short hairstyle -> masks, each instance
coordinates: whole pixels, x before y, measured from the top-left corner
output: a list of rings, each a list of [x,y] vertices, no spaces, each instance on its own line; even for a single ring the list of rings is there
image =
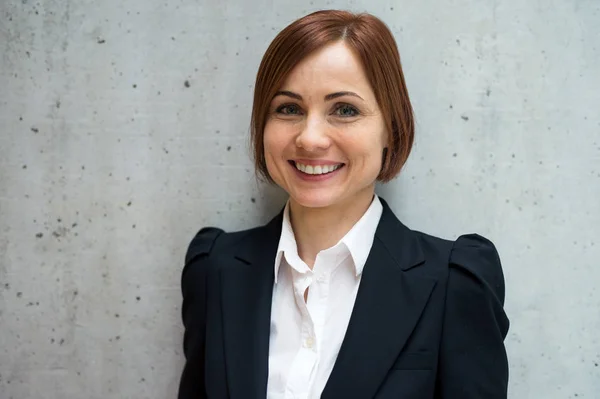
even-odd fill
[[[414,116],[403,74],[399,54],[395,40],[388,27],[378,17],[365,13],[355,14],[347,11],[335,10],[322,10],[307,15],[295,21],[282,30],[273,40],[264,54],[256,77],[251,122],[251,140],[256,172],[270,182],[274,182],[267,171],[264,150],[264,131],[271,101],[293,68],[307,56],[329,44],[342,41],[359,57],[380,108],[389,133],[389,140],[384,155],[382,169],[376,180],[387,182],[398,174],[408,158],[414,139]]]

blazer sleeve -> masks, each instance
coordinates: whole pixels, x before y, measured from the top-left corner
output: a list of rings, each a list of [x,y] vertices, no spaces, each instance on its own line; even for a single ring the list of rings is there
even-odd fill
[[[509,326],[509,321],[503,309],[505,293],[504,277],[499,257],[493,243],[482,236],[473,234],[460,236],[455,242],[450,255],[443,328],[440,351],[437,387],[441,399],[482,399],[507,399],[508,363],[504,342]]]
[[[185,258],[185,263],[181,278],[181,286],[183,299],[182,306],[182,316],[184,328],[183,349],[186,360],[180,381],[178,399],[201,399],[206,398],[205,383],[205,336],[206,314],[206,283],[209,266],[211,250],[217,238],[224,231],[211,227],[200,230],[190,243]]]

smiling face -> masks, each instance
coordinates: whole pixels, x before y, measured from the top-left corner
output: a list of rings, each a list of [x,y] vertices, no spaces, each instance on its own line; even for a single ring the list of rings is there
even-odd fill
[[[308,56],[292,70],[271,103],[264,132],[264,150],[267,169],[272,179],[290,195],[290,200],[304,207],[326,207],[342,205],[352,201],[367,200],[373,195],[375,182],[382,165],[382,153],[387,141],[387,133],[383,117],[359,59],[343,42],[343,40],[329,45]]]

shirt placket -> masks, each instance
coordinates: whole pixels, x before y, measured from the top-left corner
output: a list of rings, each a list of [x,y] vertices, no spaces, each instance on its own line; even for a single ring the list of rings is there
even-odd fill
[[[329,281],[329,271],[326,270],[321,272],[317,272],[310,289],[307,303],[307,307],[312,318],[315,332],[317,352],[319,352],[323,345],[324,329],[326,318],[330,288]],[[324,258],[323,262],[329,262],[329,259]]]
[[[313,273],[310,271],[294,276],[294,292],[296,303],[300,311],[302,323],[301,328],[301,347],[296,356],[292,364],[289,374],[285,397],[287,399],[308,399],[309,391],[317,364],[316,339],[313,319],[304,300],[304,293],[311,284],[313,279]]]

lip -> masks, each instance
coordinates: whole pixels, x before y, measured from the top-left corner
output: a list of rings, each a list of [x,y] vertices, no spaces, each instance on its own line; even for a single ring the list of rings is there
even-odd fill
[[[307,174],[297,169],[293,161],[289,161],[288,164],[292,168],[294,172],[301,180],[309,182],[319,182],[331,179],[335,177],[340,171],[344,169],[346,165],[344,163],[337,169],[332,172],[326,174],[312,175]],[[314,162],[312,163],[308,163],[304,165],[336,165],[341,163],[339,162],[332,162],[326,163],[322,161]],[[300,160],[297,162],[304,164],[304,162]]]
[[[313,166],[320,165],[334,165],[343,164],[343,162],[340,162],[328,160],[323,160],[297,159],[292,159],[291,161],[305,165],[309,165]]]

